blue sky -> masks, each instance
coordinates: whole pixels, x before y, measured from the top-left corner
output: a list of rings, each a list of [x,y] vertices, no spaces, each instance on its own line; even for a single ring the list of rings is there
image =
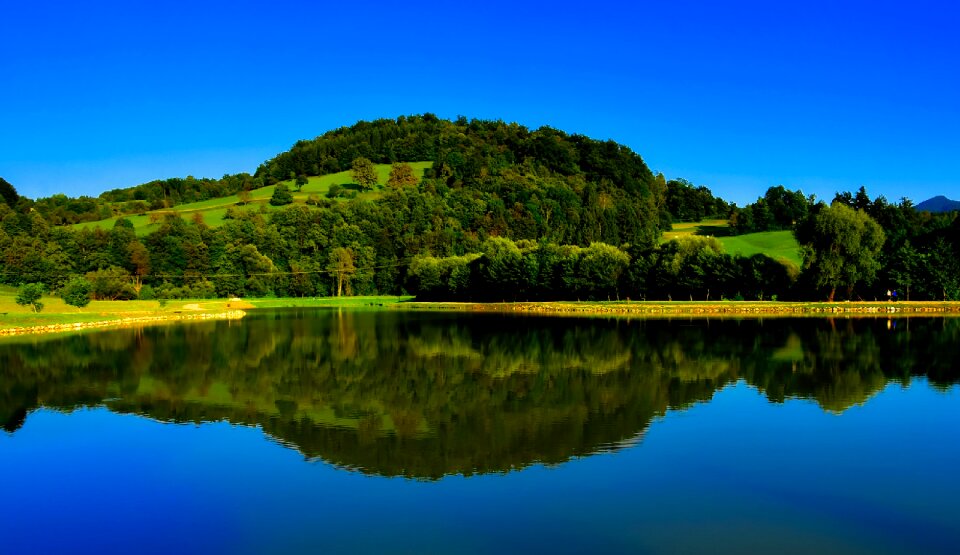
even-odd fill
[[[27,196],[96,194],[158,178],[189,175],[214,177],[249,170],[301,139],[363,119],[422,113],[515,121],[533,128],[543,125],[624,143],[641,155],[653,170],[708,186],[723,197],[744,205],[776,183],[830,200],[835,192],[866,186],[869,194],[920,201],[939,193],[960,199],[960,9],[950,2],[754,2],[484,2],[471,5],[443,2],[133,2],[5,2],[0,11],[0,174]]]

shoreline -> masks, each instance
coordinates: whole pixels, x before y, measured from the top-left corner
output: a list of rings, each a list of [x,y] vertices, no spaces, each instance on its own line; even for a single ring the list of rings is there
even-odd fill
[[[35,335],[92,329],[132,327],[147,324],[166,322],[172,322],[188,320],[226,320],[239,319],[245,316],[246,312],[242,310],[230,310],[219,312],[200,312],[193,314],[170,314],[147,316],[128,316],[114,319],[83,322],[63,323],[19,327],[0,329],[0,336],[16,336]]]
[[[200,308],[196,304],[184,306],[198,307],[197,312],[176,312],[162,314],[134,315],[123,310],[100,310],[103,319],[70,321],[72,313],[55,313],[58,317],[68,320],[54,323],[12,327],[0,329],[0,337],[24,336],[94,329],[110,329],[180,321],[241,319],[250,311],[256,312],[281,308],[327,309],[361,309],[375,307],[382,310],[415,311],[446,311],[472,313],[503,313],[551,316],[623,318],[702,317],[745,317],[749,318],[784,317],[891,317],[960,315],[960,301],[838,302],[720,301],[596,301],[508,302],[493,303],[416,301],[400,297],[353,297],[327,298],[236,299],[223,301],[225,308]],[[121,304],[130,301],[114,301]]]
[[[960,301],[836,302],[722,301],[709,302],[687,301],[604,301],[600,302],[580,301],[555,301],[551,302],[477,303],[443,302],[416,302],[404,303],[407,309],[418,310],[456,310],[474,312],[503,312],[554,315],[628,317],[634,316],[643,317],[675,316],[694,317],[736,316],[761,317],[781,316],[786,317],[810,316],[819,317],[852,316],[933,316],[960,315]]]

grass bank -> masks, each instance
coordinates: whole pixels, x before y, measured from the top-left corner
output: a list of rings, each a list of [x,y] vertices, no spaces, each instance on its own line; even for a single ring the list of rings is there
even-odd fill
[[[45,296],[40,300],[44,305],[42,312],[34,312],[32,308],[15,304],[15,289],[5,287],[0,289],[0,333],[38,333],[46,331],[64,331],[68,326],[85,327],[103,327],[111,325],[121,325],[127,322],[141,322],[209,318],[251,308],[251,304],[244,301],[239,302],[222,299],[208,300],[172,300],[165,303],[158,301],[91,301],[89,305],[81,309],[69,306],[59,297]]]
[[[238,311],[278,308],[326,308],[383,309],[392,307],[414,297],[382,296],[308,298],[263,298],[247,300],[206,299],[157,301],[93,301],[86,307],[79,309],[68,305],[59,297],[45,296],[40,300],[44,305],[42,312],[35,312],[29,307],[17,305],[15,301],[16,289],[0,285],[0,334],[11,335],[68,331],[76,329],[98,328],[165,321],[239,317]]]

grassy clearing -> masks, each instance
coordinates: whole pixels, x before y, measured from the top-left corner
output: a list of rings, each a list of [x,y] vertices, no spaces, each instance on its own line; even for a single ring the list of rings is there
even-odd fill
[[[679,222],[672,224],[672,230],[663,232],[663,241],[667,241],[693,235],[708,236],[718,236],[727,235],[729,232],[728,222],[725,220],[704,220],[700,222]]]
[[[673,229],[663,233],[662,242],[689,236],[715,236],[723,246],[725,251],[731,255],[752,256],[756,254],[763,254],[777,260],[799,267],[801,263],[800,248],[791,231],[760,232],[735,236],[730,234],[730,229],[726,220],[704,220],[700,222],[681,222],[673,224]]]
[[[268,203],[275,190],[275,185],[250,191],[250,203],[241,206],[239,197],[235,195],[180,205],[172,208],[151,211],[141,215],[124,216],[133,224],[137,236],[144,236],[159,228],[160,223],[151,223],[151,219],[171,212],[189,218],[196,213],[200,213],[208,226],[217,227],[223,224],[223,218],[228,208],[235,207],[244,210],[262,210],[271,211],[277,209]],[[358,190],[352,179],[350,170],[329,175],[309,177],[306,185],[298,193],[292,179],[282,182],[290,188],[295,203],[305,203],[311,195],[324,196],[334,184],[349,190]],[[98,229],[109,230],[114,226],[118,217],[92,222],[85,222],[71,226],[74,229]],[[374,165],[379,177],[378,183],[385,184],[389,175],[391,164]],[[432,162],[411,162],[415,175],[422,176],[425,170],[432,166]],[[380,197],[382,189],[376,189],[358,193],[356,198],[370,200]]]
[[[719,237],[718,239],[723,245],[726,251],[731,254],[738,254],[744,256],[751,256],[755,254],[763,254],[775,259],[788,262],[798,267],[801,265],[800,247],[791,231],[774,231],[772,232],[762,232],[735,236]]]

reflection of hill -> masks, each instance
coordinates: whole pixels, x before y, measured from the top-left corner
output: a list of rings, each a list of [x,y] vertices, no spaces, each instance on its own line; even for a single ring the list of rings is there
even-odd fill
[[[372,473],[434,478],[447,474],[504,471],[538,462],[554,463],[606,449],[642,434],[654,417],[711,397],[720,387],[741,378],[763,390],[773,402],[792,397],[814,398],[826,410],[841,411],[868,398],[891,381],[925,373],[934,385],[957,383],[959,371],[960,320],[914,319],[888,331],[886,320],[648,321],[625,322],[480,315],[344,312],[281,312],[250,316],[242,322],[209,322],[192,325],[115,331],[66,338],[57,342],[0,347],[0,421],[9,432],[20,426],[29,411],[40,405],[63,408],[107,402],[111,409],[177,422],[220,420],[256,425],[307,456]]]

